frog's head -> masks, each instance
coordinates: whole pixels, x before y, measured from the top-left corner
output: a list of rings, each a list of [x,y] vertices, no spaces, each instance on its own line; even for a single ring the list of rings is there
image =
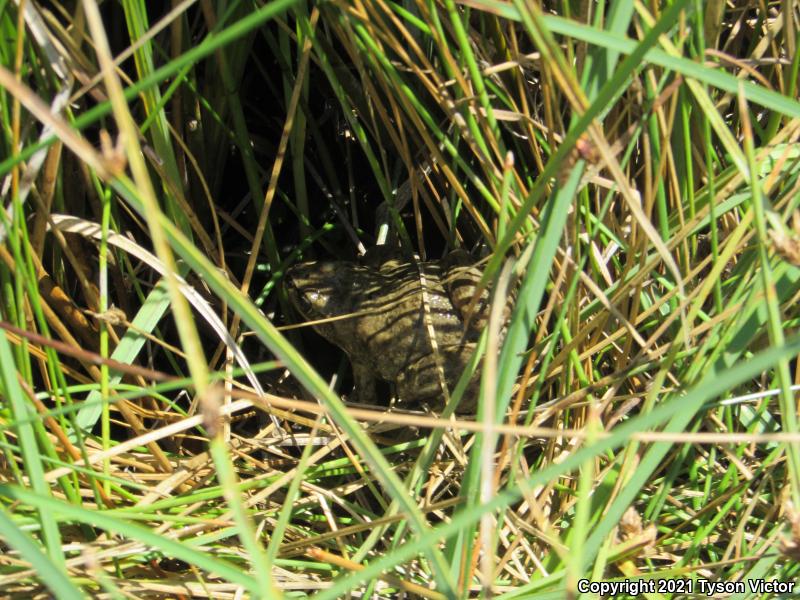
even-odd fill
[[[285,284],[290,301],[298,312],[307,320],[315,322],[313,327],[319,334],[342,347],[349,347],[352,336],[353,319],[336,318],[353,313],[358,308],[359,294],[370,269],[349,262],[337,261],[319,261],[295,264],[286,272]]]
[[[289,299],[300,314],[307,319],[316,319],[330,315],[336,302],[337,290],[340,286],[336,272],[335,263],[327,262],[306,262],[296,264],[287,271],[285,278],[285,283]]]

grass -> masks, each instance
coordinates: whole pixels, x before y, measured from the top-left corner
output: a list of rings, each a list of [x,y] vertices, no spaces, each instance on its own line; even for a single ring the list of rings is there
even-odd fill
[[[0,176],[4,209],[0,215],[0,589],[4,596],[213,597],[595,597],[578,582],[656,582],[646,597],[681,597],[710,583],[746,586],[732,597],[773,597],[749,586],[758,580],[794,582],[800,530],[800,438],[797,420],[800,284],[799,7],[795,2],[533,3],[470,0],[423,3],[184,2],[171,7],[127,0],[117,3],[40,6],[0,2]],[[435,261],[457,248],[470,251],[492,300],[492,316],[470,366],[482,380],[477,415],[456,414],[469,374],[444,395],[444,409],[388,410],[389,386],[367,408],[347,402],[351,369],[344,353],[298,323],[283,286],[286,269],[301,260],[354,260],[386,236],[404,257]]]

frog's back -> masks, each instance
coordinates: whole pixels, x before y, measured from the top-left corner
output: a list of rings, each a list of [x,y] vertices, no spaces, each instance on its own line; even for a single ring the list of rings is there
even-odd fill
[[[358,339],[364,342],[357,350],[362,360],[372,364],[377,375],[386,380],[395,381],[401,373],[413,368],[431,352],[428,321],[437,335],[453,336],[460,327],[460,323],[440,283],[438,266],[432,264],[427,268],[430,272],[425,281],[425,294],[418,265],[392,263],[383,266],[378,273],[382,280],[381,293],[374,294],[365,289],[358,292],[363,296],[359,302],[365,315],[358,320]],[[431,308],[430,318],[426,318],[424,306],[426,300]]]
[[[474,330],[467,331],[459,312],[455,308],[443,283],[444,274],[438,261],[413,265],[407,264],[381,270],[389,282],[395,284],[386,288],[391,290],[382,300],[384,307],[372,306],[382,316],[380,325],[371,332],[373,336],[369,347],[379,377],[397,383],[397,394],[402,404],[414,404],[424,401],[438,402],[445,396],[441,386],[454,387],[475,349],[478,332]]]

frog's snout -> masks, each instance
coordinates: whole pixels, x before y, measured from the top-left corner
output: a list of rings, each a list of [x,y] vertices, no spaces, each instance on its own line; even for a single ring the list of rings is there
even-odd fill
[[[300,288],[297,281],[288,272],[285,281],[285,286],[290,303],[295,307],[295,309],[305,316],[310,308],[310,304],[306,298],[304,293]]]

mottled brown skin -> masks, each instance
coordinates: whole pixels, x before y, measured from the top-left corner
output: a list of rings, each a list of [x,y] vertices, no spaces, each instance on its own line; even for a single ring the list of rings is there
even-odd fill
[[[358,401],[375,403],[375,380],[380,379],[395,384],[400,405],[415,408],[425,401],[433,408],[442,409],[445,398],[427,322],[432,323],[439,360],[447,386],[452,390],[474,352],[480,332],[476,326],[466,328],[460,310],[454,306],[447,282],[460,280],[463,284],[465,268],[440,261],[417,264],[402,263],[396,260],[388,260],[379,265],[369,266],[348,262],[309,262],[296,265],[287,272],[286,283],[290,299],[299,312],[310,321],[346,315],[348,317],[314,325],[315,331],[348,353],[353,369]],[[475,407],[477,376],[459,406],[459,412],[471,411]],[[430,318],[425,317],[420,269],[424,273],[427,302],[430,308]]]

